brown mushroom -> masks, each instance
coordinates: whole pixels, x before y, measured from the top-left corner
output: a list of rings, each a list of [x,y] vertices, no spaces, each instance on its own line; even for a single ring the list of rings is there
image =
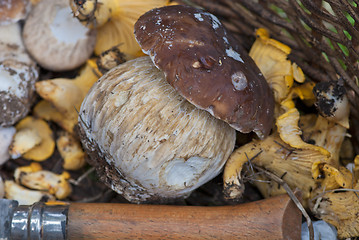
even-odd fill
[[[262,139],[269,134],[273,123],[274,101],[272,92],[262,74],[252,59],[239,46],[228,33],[225,28],[214,15],[192,7],[181,5],[175,5],[151,10],[140,17],[135,26],[135,33],[136,39],[145,53],[150,55],[155,65],[165,73],[167,81],[184,97],[190,102],[199,108],[208,111],[214,116],[229,123],[232,127],[241,132],[246,133],[253,131]]]
[[[234,125],[243,125],[240,129],[247,132],[254,130],[260,137],[265,137],[270,131],[273,115],[273,97],[268,86],[253,62],[247,55],[239,55],[237,46],[229,43],[231,39],[225,30],[216,30],[222,27],[217,18],[205,12],[184,6],[172,6],[153,10],[141,17],[135,28],[137,38],[142,46],[144,30],[150,28],[143,25],[143,20],[149,23],[154,19],[146,19],[149,14],[162,15],[154,24],[158,29],[151,29],[158,32],[157,36],[152,36],[158,44],[152,48],[164,50],[153,53],[154,64],[149,57],[141,57],[122,64],[111,70],[96,82],[83,101],[79,115],[79,126],[82,142],[90,158],[90,163],[96,167],[101,178],[107,185],[130,201],[139,202],[185,197],[194,190],[220,173],[224,163],[233,150],[235,139],[235,130],[226,123],[212,116],[204,108]],[[168,84],[175,75],[182,81],[181,88]],[[254,119],[248,123],[238,119],[239,115],[248,114]],[[186,97],[196,102],[196,106],[201,105],[200,109],[186,101]],[[165,66],[164,71],[158,70],[155,66],[160,63]],[[165,54],[164,47],[169,47],[175,51],[168,50]],[[239,105],[245,103],[254,105],[250,107]],[[178,42],[170,39],[171,33]],[[176,20],[176,24],[170,25],[171,20]],[[166,43],[165,31],[170,42]],[[210,47],[216,41],[217,48]],[[235,117],[231,111],[238,111]],[[225,106],[225,101],[231,101]],[[204,54],[207,47],[208,54]],[[242,117],[248,120],[247,116]]]

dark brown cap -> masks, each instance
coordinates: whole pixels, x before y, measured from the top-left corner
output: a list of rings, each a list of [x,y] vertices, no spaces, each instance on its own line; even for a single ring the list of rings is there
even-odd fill
[[[245,51],[241,50],[237,43],[228,33],[217,17],[211,14],[189,6],[177,5],[154,9],[141,16],[135,25],[135,36],[144,53],[150,55],[157,68],[165,72],[167,81],[184,97],[194,105],[211,113],[215,117],[225,121],[238,131],[245,133],[253,131],[261,138],[267,136],[271,129],[274,118],[274,100],[272,92],[262,74],[254,62]]]

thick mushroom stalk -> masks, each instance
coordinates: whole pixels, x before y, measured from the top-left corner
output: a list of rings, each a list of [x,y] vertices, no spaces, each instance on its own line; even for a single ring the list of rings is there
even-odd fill
[[[207,112],[196,108],[177,93],[166,81],[163,73],[156,68],[149,57],[142,57],[122,64],[111,70],[96,82],[84,100],[80,109],[79,122],[82,143],[91,158],[91,164],[96,167],[101,178],[114,190],[133,202],[142,202],[154,200],[170,199],[188,196],[194,190],[220,173],[225,162],[234,148],[235,138],[235,131],[228,124],[213,117]]]
[[[244,133],[253,131],[261,138],[267,137],[273,124],[274,100],[272,92],[262,74],[252,59],[236,43],[226,30],[217,17],[201,10],[187,6],[178,5],[154,9],[141,16],[135,25],[135,36],[143,51],[151,57],[156,67],[164,72],[167,80],[179,93],[198,108],[208,111],[214,116],[228,123],[237,130]]]

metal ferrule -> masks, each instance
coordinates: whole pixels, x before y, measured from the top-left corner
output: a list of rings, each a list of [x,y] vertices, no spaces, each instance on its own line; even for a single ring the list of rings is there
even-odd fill
[[[11,228],[10,239],[19,240],[31,239],[32,240],[40,240],[44,239],[49,240],[63,240],[67,239],[66,233],[66,229],[68,209],[69,205],[48,205],[38,202],[30,206],[19,206],[15,209],[11,223]]]

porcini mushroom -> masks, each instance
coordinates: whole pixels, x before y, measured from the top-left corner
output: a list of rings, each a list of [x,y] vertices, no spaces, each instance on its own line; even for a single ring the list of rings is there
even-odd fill
[[[22,42],[21,33],[21,28],[19,22],[6,25],[0,26],[0,79],[1,77],[0,86],[0,107],[1,111],[0,120],[0,126],[5,127],[11,126],[27,115],[33,102],[35,94],[35,89],[34,84],[38,77],[39,73],[35,63],[28,55]]]
[[[71,8],[66,0],[60,0],[56,1],[50,0],[43,0],[34,6],[25,22],[23,33],[24,44],[31,55],[39,65],[47,69],[55,71],[62,71],[74,69],[85,63],[92,53],[95,45],[96,37],[95,31],[87,28],[80,23],[77,19],[72,16]]]
[[[212,117],[207,112],[197,109],[183,98],[165,81],[163,73],[156,69],[149,57],[142,57],[122,64],[111,70],[100,79],[88,93],[81,106],[79,118],[79,126],[83,145],[91,158],[90,163],[96,167],[102,179],[113,189],[132,202],[142,202],[146,201],[176,198],[187,196],[193,190],[218,175],[234,146],[235,132],[229,125]]]
[[[135,25],[135,36],[143,51],[151,57],[156,67],[164,72],[167,80],[183,97],[196,106],[209,112],[214,116],[226,122],[238,131],[245,133],[253,131],[261,138],[267,136],[271,129],[273,121],[274,101],[272,92],[262,74],[254,62],[235,42],[215,15],[187,6],[179,5],[177,6],[170,6],[152,10],[141,16]]]
[[[145,52],[149,53],[153,61],[148,57],[141,57],[122,64],[111,70],[96,82],[82,103],[79,116],[79,126],[82,143],[91,159],[90,163],[96,167],[101,178],[106,184],[132,202],[140,202],[185,197],[201,185],[218,175],[234,146],[235,138],[235,130],[229,124],[244,132],[254,131],[262,138],[268,135],[272,125],[273,115],[273,97],[267,84],[252,60],[239,50],[217,18],[213,15],[191,7],[177,5],[152,10],[141,16],[135,26],[135,36]],[[212,114],[229,123],[216,119]]]

